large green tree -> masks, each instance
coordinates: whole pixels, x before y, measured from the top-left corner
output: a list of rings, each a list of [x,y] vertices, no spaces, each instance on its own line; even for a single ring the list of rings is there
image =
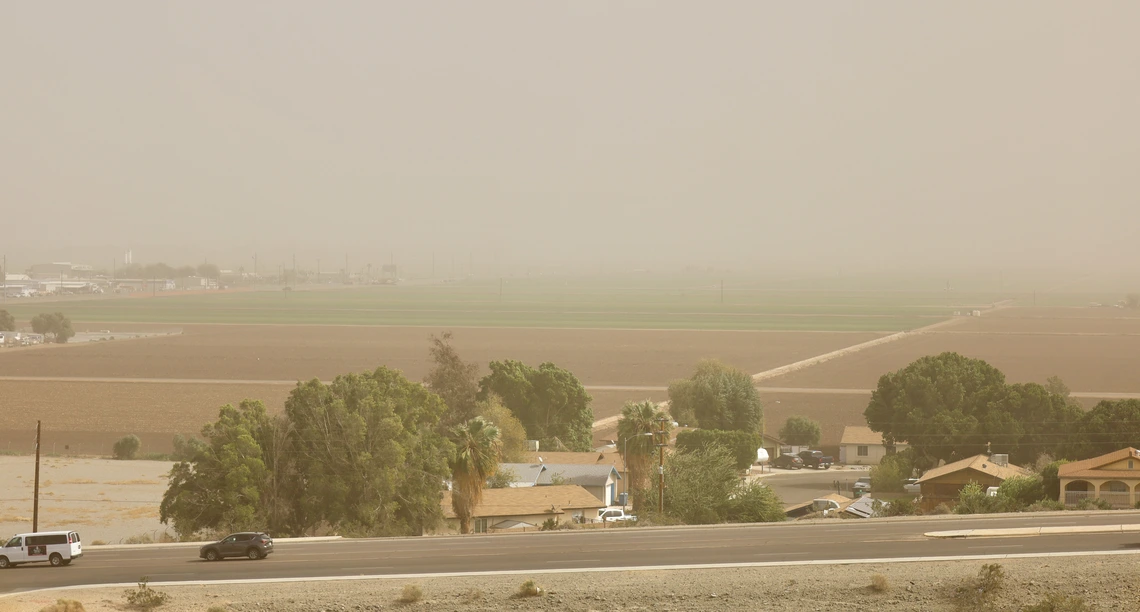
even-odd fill
[[[671,418],[653,401],[647,400],[639,402],[628,402],[623,406],[617,429],[618,439],[618,448],[626,468],[628,480],[626,487],[627,491],[634,493],[633,498],[635,504],[640,504],[640,497],[635,493],[648,489],[648,484],[651,458],[656,449],[654,433],[660,429],[662,423],[668,432],[671,427]]]
[[[1068,455],[1074,459],[1080,459],[1098,456],[1130,446],[1136,446],[1140,436],[1140,400],[1133,399],[1107,400],[1099,402],[1095,407],[1083,414],[1077,428],[1077,448]]]
[[[902,369],[882,376],[864,413],[868,424],[873,431],[882,432],[886,445],[904,441],[921,454],[944,460],[969,456],[985,450],[988,435],[980,426],[986,419],[990,403],[1003,399],[1006,393],[1005,377],[1000,371],[981,360],[968,358],[954,352],[921,358]],[[992,420],[986,428],[998,426]]]
[[[792,415],[786,421],[779,431],[779,436],[784,443],[797,446],[818,446],[821,438],[821,429],[819,423],[804,416]]]
[[[477,408],[479,415],[495,426],[499,432],[499,438],[501,442],[500,461],[506,463],[520,463],[526,461],[526,447],[527,433],[521,422],[504,406],[499,398],[493,394],[485,400],[477,401]]]
[[[591,398],[577,378],[571,373],[551,363],[543,363],[536,369],[518,361],[508,360],[490,362],[491,373],[480,381],[479,399],[485,400],[492,394],[499,396],[504,404],[522,423],[531,439],[538,440],[543,448],[554,450],[563,448],[573,451],[587,451],[591,450],[593,415],[590,405]]]
[[[706,430],[685,430],[677,434],[676,445],[678,452],[691,452],[707,446],[718,446],[729,450],[734,458],[737,470],[747,470],[756,462],[758,449],[762,448],[762,440],[760,434],[750,432],[738,431]]]
[[[15,331],[16,327],[16,322],[14,317],[6,310],[0,309],[0,331]]]
[[[71,321],[63,314],[59,312],[53,313],[42,313],[34,317],[31,322],[34,333],[43,334],[50,337],[55,343],[66,343],[69,339],[75,335]]]
[[[368,373],[339,376],[329,385],[315,379],[297,386],[285,403],[285,411],[297,433],[294,443],[298,470],[307,486],[298,500],[303,515],[346,527],[350,532],[379,536],[420,534],[442,522],[442,485],[450,475],[449,463],[454,446],[436,430],[445,406],[441,399],[422,385],[408,381],[400,372],[383,367]]]
[[[180,537],[188,537],[207,528],[228,531],[263,528],[264,517],[261,504],[261,492],[267,473],[258,439],[269,422],[262,402],[245,400],[237,408],[227,404],[219,410],[218,421],[203,427],[202,433],[205,443],[191,443],[178,450],[185,459],[173,465],[169,478],[169,485],[160,504],[160,519],[164,524],[171,523]]]
[[[441,334],[430,338],[429,353],[433,366],[423,381],[429,388],[443,399],[447,409],[440,422],[441,431],[449,431],[457,425],[464,423],[478,415],[477,396],[479,389],[477,380],[478,366],[473,363],[464,362],[452,344],[452,332],[446,331]]]
[[[760,432],[763,422],[763,414],[761,402],[750,375],[740,370],[714,360],[704,360],[699,363],[693,376],[688,379],[676,380],[669,386],[670,412],[676,421],[684,425],[691,425],[706,429],[732,430]]]
[[[746,483],[741,481],[732,452],[718,445],[708,445],[686,452],[677,452],[667,457],[665,467],[664,512],[666,521],[676,521],[688,524],[706,524],[730,522],[781,521],[785,519],[782,503],[771,489],[758,482]],[[657,511],[659,482],[653,478],[652,486],[645,497],[645,506],[652,511],[641,513],[651,516]]]
[[[501,443],[497,428],[482,417],[475,417],[466,423],[453,428],[451,438],[456,448],[451,462],[452,480],[452,506],[460,523],[460,533],[467,534],[472,532],[472,517],[482,498],[482,493],[488,479],[494,475],[498,464]]]

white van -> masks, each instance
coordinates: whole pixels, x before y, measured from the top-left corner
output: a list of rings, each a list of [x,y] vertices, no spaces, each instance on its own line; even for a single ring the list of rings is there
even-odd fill
[[[79,534],[73,531],[54,531],[52,532],[41,532],[15,535],[0,548],[0,569],[11,567],[24,563],[47,562],[54,567],[70,565],[71,561],[82,556],[82,547]]]

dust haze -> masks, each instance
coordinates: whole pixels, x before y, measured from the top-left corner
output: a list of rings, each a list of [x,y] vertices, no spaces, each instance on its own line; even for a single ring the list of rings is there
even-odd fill
[[[0,179],[4,225],[0,248],[16,267],[44,260],[71,260],[107,267],[130,247],[136,260],[249,266],[255,252],[268,267],[293,257],[334,270],[345,259],[414,265],[491,262],[512,270],[546,264],[587,269],[697,265],[752,269],[1034,268],[1083,271],[1136,270],[1140,105],[1140,4],[1129,2],[928,2],[822,3],[778,2],[488,2],[318,3],[284,0],[271,3],[121,2],[79,3],[7,2],[0,31],[4,86],[0,101]]]

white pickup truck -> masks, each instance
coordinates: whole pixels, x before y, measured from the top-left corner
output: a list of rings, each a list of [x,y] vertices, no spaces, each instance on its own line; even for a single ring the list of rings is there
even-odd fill
[[[599,510],[597,520],[601,522],[628,521],[636,521],[638,517],[626,513],[624,509],[620,508],[604,508]]]

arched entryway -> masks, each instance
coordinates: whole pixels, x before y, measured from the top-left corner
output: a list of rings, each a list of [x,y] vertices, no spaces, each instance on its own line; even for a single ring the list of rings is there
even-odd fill
[[[1102,484],[1099,489],[1098,496],[1111,504],[1113,508],[1127,508],[1131,507],[1131,489],[1127,484],[1121,481],[1109,481]]]
[[[1077,505],[1083,500],[1088,498],[1095,497],[1095,489],[1092,484],[1087,481],[1081,480],[1077,480],[1066,484],[1064,492],[1064,503],[1067,505]]]

